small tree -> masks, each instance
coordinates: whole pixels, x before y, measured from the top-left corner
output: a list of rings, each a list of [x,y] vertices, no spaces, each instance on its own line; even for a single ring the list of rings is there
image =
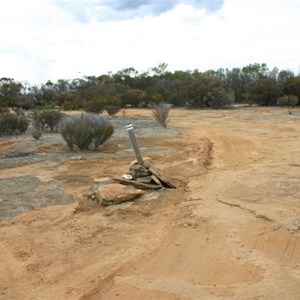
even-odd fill
[[[68,147],[72,150],[74,150],[74,146],[78,147],[81,150],[88,150],[92,145],[95,151],[98,147],[110,138],[114,131],[113,126],[111,126],[105,117],[101,115],[89,113],[64,118],[60,125],[60,131],[62,136],[67,143]]]
[[[157,105],[154,105],[153,110],[153,115],[157,122],[165,128],[167,128],[168,118],[169,113],[171,106],[170,104],[163,102],[162,102]]]
[[[280,84],[273,79],[269,78],[262,78],[251,82],[251,83],[246,86],[247,91],[249,95],[250,102],[254,104],[262,105],[263,106],[267,106],[276,105],[276,101],[278,98],[282,93],[282,88]]]

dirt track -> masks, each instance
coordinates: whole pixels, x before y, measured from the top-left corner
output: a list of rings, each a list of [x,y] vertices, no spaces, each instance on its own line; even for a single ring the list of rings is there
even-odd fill
[[[60,181],[59,189],[75,200],[71,204],[60,206],[51,206],[38,211],[24,213],[0,225],[0,299],[189,299],[300,299],[300,110],[295,108],[290,115],[286,109],[272,108],[247,108],[234,110],[212,111],[171,110],[171,128],[177,127],[186,134],[162,139],[143,139],[139,141],[157,166],[172,177],[177,189],[150,193],[135,202],[107,208],[98,207],[85,196],[89,187],[99,178],[118,176],[128,169],[129,162],[133,159],[130,153],[117,156],[112,155],[116,150],[113,142],[107,145],[105,157],[71,157],[56,164],[40,162],[1,171],[1,177],[37,174],[46,182]],[[146,110],[130,110],[127,114],[151,116],[151,112]],[[150,151],[152,146],[171,151]]]

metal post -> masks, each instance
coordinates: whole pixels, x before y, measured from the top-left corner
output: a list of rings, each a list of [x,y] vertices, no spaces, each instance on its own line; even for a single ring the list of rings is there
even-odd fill
[[[126,129],[128,132],[135,154],[138,164],[143,165],[143,159],[139,148],[137,143],[132,124],[127,124],[126,127]]]

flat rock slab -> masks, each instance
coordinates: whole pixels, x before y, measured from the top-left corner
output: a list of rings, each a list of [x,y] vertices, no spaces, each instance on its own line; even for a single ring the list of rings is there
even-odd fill
[[[134,199],[144,194],[145,193],[141,190],[130,186],[126,186],[121,184],[115,183],[105,185],[101,186],[96,190],[94,194],[97,202],[102,205],[106,205],[105,206],[117,204]]]
[[[113,179],[123,184],[124,185],[132,186],[133,187],[143,189],[160,189],[163,187],[160,185],[156,184],[146,183],[135,180],[129,180],[122,178],[115,178]]]

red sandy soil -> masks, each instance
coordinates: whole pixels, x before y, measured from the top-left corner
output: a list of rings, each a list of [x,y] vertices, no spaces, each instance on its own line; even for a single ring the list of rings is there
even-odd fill
[[[85,182],[100,180],[104,177],[117,177],[127,169],[133,156],[83,159],[70,159],[54,169],[44,163],[32,164],[7,170],[0,170],[2,178],[35,172],[46,182],[51,179],[68,180],[62,187],[63,191],[74,198],[73,204],[48,207],[38,211],[27,212],[0,225],[0,299],[141,299],[145,300],[204,299],[300,299],[300,110],[295,108],[290,115],[286,109],[272,108],[245,108],[233,110],[207,111],[172,109],[170,116],[170,127],[178,127],[185,133],[179,136],[163,139],[142,139],[141,144],[170,147],[175,150],[168,154],[154,153],[150,155],[154,164],[172,179],[178,189],[150,192],[134,202],[112,207],[99,207],[85,196],[91,185]],[[151,110],[127,110],[126,115],[141,115],[151,117]],[[7,151],[15,146],[8,141],[2,141],[1,151]]]

